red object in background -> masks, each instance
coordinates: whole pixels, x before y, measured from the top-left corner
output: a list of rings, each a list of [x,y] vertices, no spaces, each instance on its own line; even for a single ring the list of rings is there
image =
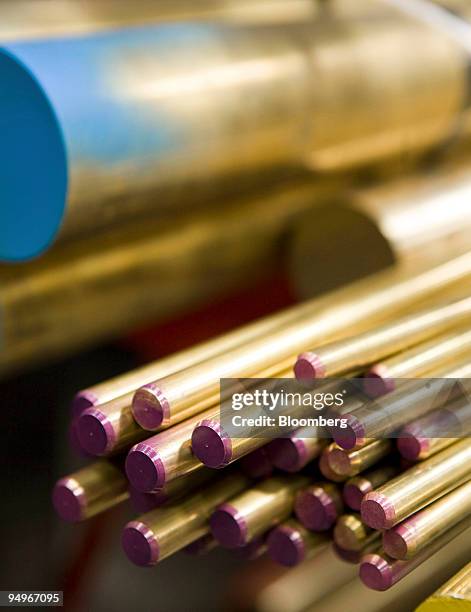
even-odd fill
[[[287,278],[279,275],[260,281],[255,285],[231,295],[217,300],[199,309],[157,325],[136,331],[129,335],[120,344],[126,348],[135,351],[143,361],[150,361],[193,345],[228,331],[234,328],[294,304],[296,300],[291,289]]]

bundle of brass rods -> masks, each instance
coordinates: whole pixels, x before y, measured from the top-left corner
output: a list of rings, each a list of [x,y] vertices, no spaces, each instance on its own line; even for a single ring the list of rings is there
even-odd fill
[[[107,405],[126,406],[126,418],[133,422],[128,400],[142,372],[169,371],[162,381],[173,386],[175,403],[183,402],[183,414],[129,449],[133,435],[122,439],[114,449],[121,451],[114,459],[103,459],[57,482],[53,496],[56,509],[65,520],[79,521],[114,507],[130,496],[128,476],[136,512],[145,511],[125,525],[122,538],[124,552],[136,565],[153,566],[183,548],[194,554],[208,554],[217,544],[235,551],[247,561],[268,553],[279,565],[299,568],[333,554],[360,575],[365,584],[373,590],[387,590],[430,562],[440,548],[455,547],[459,554],[464,539],[469,537],[471,443],[468,437],[469,401],[457,391],[467,391],[470,361],[468,309],[469,255],[464,255],[430,270],[388,271],[375,278],[273,316],[220,338],[126,376],[121,387],[119,378],[96,388],[109,402],[75,410],[82,438],[93,433],[99,443],[100,429],[94,430],[93,411]],[[425,336],[412,333],[406,344],[385,346],[380,358],[384,364],[394,355],[397,369],[411,378],[376,401],[374,411],[358,387],[347,395],[342,406],[324,409],[348,425],[361,414],[378,415],[382,407],[388,414],[388,427],[366,431],[360,443],[338,445],[328,437],[329,427],[306,427],[288,432],[283,456],[281,440],[258,436],[237,438],[224,433],[224,410],[231,411],[230,393],[223,397],[191,377],[200,375],[210,382],[220,364],[238,378],[229,390],[250,392],[255,381],[242,381],[244,359],[256,361],[263,355],[262,368],[271,363],[271,374],[292,372],[298,351],[291,351],[293,344],[328,354],[334,345],[324,340],[333,337],[344,355],[354,355],[353,347],[363,350],[356,330],[349,327],[369,315],[368,332],[373,339],[394,326],[396,313],[409,309],[407,329],[424,318],[435,322]],[[447,442],[425,456],[417,456],[413,465],[400,464],[399,443],[381,435],[398,433],[404,437],[413,426],[421,426],[425,437],[445,435]],[[330,392],[341,384],[358,383],[357,376],[379,358],[373,351],[370,361],[348,360],[339,370],[346,378],[322,381],[319,389]],[[212,470],[200,460],[203,446],[214,459]],[[444,302],[443,289],[453,291],[458,283],[461,293]],[[262,380],[257,382],[270,393],[277,380]],[[306,407],[294,406],[286,409],[294,415],[305,414]],[[242,459],[250,457],[256,467],[244,468]],[[78,399],[93,404],[93,395],[85,393]],[[344,584],[352,574],[339,572]],[[275,425],[272,436],[278,439],[280,428]],[[252,357],[251,350],[261,351],[257,359]],[[276,465],[291,473],[278,473]],[[360,333],[367,342],[366,326]],[[413,380],[425,374],[429,379]],[[448,392],[439,395],[444,384]],[[306,394],[316,392],[305,386]]]

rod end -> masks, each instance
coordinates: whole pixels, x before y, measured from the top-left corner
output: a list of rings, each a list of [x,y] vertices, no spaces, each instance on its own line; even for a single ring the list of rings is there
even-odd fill
[[[210,519],[211,532],[220,545],[226,548],[237,548],[246,545],[248,541],[247,527],[244,519],[238,511],[231,505],[226,503],[218,507],[213,513]]]
[[[80,445],[87,452],[95,456],[99,456],[109,454],[113,449],[115,445],[117,437],[113,425],[106,415],[102,411],[97,408],[88,408],[78,417],[76,425],[77,433]]]
[[[170,405],[163,392],[157,385],[151,383],[142,387],[135,392],[132,402],[132,410],[135,421],[144,429],[150,431],[155,431],[163,424],[169,420],[170,412]]]
[[[85,519],[86,499],[85,494],[81,486],[72,478],[65,477],[59,480],[54,487],[52,495],[52,501],[55,511],[62,520],[69,522],[79,522]]]
[[[360,578],[362,581],[368,588],[379,591],[384,591],[388,589],[392,586],[393,582],[392,570],[387,561],[377,554],[367,554],[362,560],[360,567]]]
[[[396,523],[396,514],[393,504],[382,494],[377,491],[372,491],[365,496],[361,504],[361,520],[370,527],[379,530],[390,529]]]
[[[165,484],[166,478],[165,468],[161,459],[153,447],[145,443],[138,443],[128,453],[125,464],[125,470],[128,478],[133,487],[144,493],[150,493],[158,491]]]
[[[298,356],[297,360],[294,366],[294,372],[295,376],[298,381],[310,381],[314,379],[325,377],[326,371],[324,364],[318,355],[312,352],[304,352]]]
[[[194,430],[192,435],[191,442],[192,451],[197,458],[205,465],[210,468],[216,469],[225,467],[232,461],[232,444],[230,439],[222,428],[218,421],[210,419],[205,419],[198,424]]]
[[[131,562],[139,566],[152,566],[157,564],[159,559],[159,547],[153,532],[143,522],[137,521],[131,521],[124,528],[122,536],[122,546],[125,553]]]

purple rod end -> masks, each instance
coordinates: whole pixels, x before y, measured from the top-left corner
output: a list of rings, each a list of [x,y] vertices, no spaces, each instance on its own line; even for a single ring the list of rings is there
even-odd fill
[[[163,463],[158,454],[152,447],[144,443],[139,443],[130,450],[125,463],[125,469],[128,478],[133,487],[144,493],[148,493],[157,491],[164,486],[166,478],[165,469]]]
[[[303,540],[298,531],[287,526],[279,526],[272,530],[269,535],[267,541],[268,549],[268,553],[271,559],[281,565],[288,567],[293,567],[301,563],[305,557],[305,548]]]
[[[56,512],[60,518],[68,522],[81,522],[85,517],[86,501],[84,492],[81,486],[72,478],[63,478],[58,481],[54,487],[52,495],[52,501]]]
[[[155,431],[170,418],[170,407],[168,402],[161,389],[153,384],[148,384],[137,390],[133,397],[132,406],[132,410],[134,418],[139,425],[144,429],[150,431]]]
[[[211,532],[220,545],[226,548],[237,548],[248,544],[247,535],[247,527],[244,519],[236,508],[226,503],[221,505],[218,509],[214,511],[210,519]]]
[[[124,527],[122,538],[122,546],[125,553],[131,562],[139,566],[152,566],[158,563],[159,557],[159,546],[152,531],[143,523],[139,521],[132,521]]]
[[[368,554],[363,559],[360,566],[360,577],[363,583],[369,588],[379,591],[384,591],[390,588],[393,583],[391,569],[387,561],[377,554]]]
[[[97,408],[89,408],[83,412],[81,416],[77,419],[76,428],[79,441],[82,448],[91,455],[98,456],[109,454],[113,450],[117,437],[112,423],[102,411]]]
[[[230,439],[217,421],[209,420],[203,420],[193,431],[191,442],[192,450],[196,457],[206,466],[212,468],[222,468],[228,465],[232,459],[232,444]]]

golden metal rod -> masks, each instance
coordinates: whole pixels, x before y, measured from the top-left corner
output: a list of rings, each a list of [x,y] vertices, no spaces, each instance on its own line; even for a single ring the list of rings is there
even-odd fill
[[[370,588],[381,591],[389,589],[447,544],[459,536],[466,539],[469,547],[470,537],[469,528],[471,524],[470,516],[445,532],[438,538],[430,543],[411,559],[405,560],[399,560],[391,559],[383,553],[366,555],[363,559],[360,568],[360,577],[364,584]]]
[[[373,441],[360,449],[347,451],[335,445],[330,447],[325,451],[330,468],[336,473],[342,476],[351,477],[355,476],[378,462],[382,459],[389,455],[393,447],[392,441],[384,439],[373,440]]]
[[[471,331],[464,327],[448,332],[391,357],[376,364],[365,373],[363,385],[363,392],[371,398],[379,397],[394,390],[401,381],[400,378],[420,377],[427,375],[448,361],[452,361],[461,351],[465,350],[471,340]]]
[[[191,443],[192,432],[202,416],[208,418],[219,417],[219,409],[211,409],[202,414],[196,416],[154,436],[148,438],[131,448],[127,456],[125,464],[127,477],[134,487],[143,492],[151,492],[159,489],[169,482],[195,472],[200,471],[212,473],[212,471],[207,469],[192,452]]]
[[[466,437],[471,434],[471,404],[467,398],[458,398],[441,408],[405,426],[401,431],[397,440],[397,446],[401,456],[410,461],[424,460],[454,443],[459,438]]]
[[[293,511],[295,497],[299,489],[307,485],[309,481],[307,477],[289,475],[291,476],[275,476],[265,480],[230,499],[214,511],[210,519],[211,531],[216,540],[225,548],[235,548],[243,546],[275,525],[287,519]]]
[[[471,181],[469,177],[469,162],[444,161],[441,166],[419,171],[404,179],[386,180],[365,188],[355,188],[333,195],[301,218],[294,229],[288,271],[299,296],[310,298],[393,265],[407,265],[419,261],[425,265],[433,265],[469,248],[471,232],[471,210],[467,204],[471,196]]]
[[[209,517],[217,506],[246,488],[249,483],[247,478],[237,473],[230,473],[218,479],[213,483],[170,505],[148,512],[137,519],[128,523],[124,529],[122,539],[124,551],[131,561],[138,565],[151,566],[209,533]]]
[[[52,496],[53,504],[58,515],[63,519],[70,522],[78,522],[88,519],[117,505],[128,498],[128,483],[122,471],[112,463],[102,460],[93,463],[59,480],[55,485]]]
[[[448,448],[426,460],[407,470],[400,475],[365,496],[361,505],[361,512],[362,520],[369,526],[376,529],[389,529],[406,518],[454,489],[471,478],[471,439],[464,439],[457,442]]]
[[[361,501],[365,495],[385,483],[393,477],[399,472],[399,466],[392,464],[370,470],[358,476],[348,479],[345,483],[343,489],[343,497],[345,504],[355,511],[360,511]]]
[[[379,360],[409,348],[441,333],[469,322],[471,315],[471,298],[467,297],[462,300],[427,308],[406,317],[400,318],[371,330],[333,342],[312,350],[306,351],[299,355],[294,367],[294,372],[298,380],[308,380],[333,376],[355,370],[357,371]]]
[[[471,481],[459,487],[417,513],[413,515],[392,529],[384,532],[383,537],[383,547],[386,554],[395,559],[410,559],[420,552],[432,542],[471,514]]]
[[[374,400],[374,404],[365,402],[364,406],[351,412],[342,414],[342,428],[337,427],[332,429],[331,433],[336,443],[341,447],[347,450],[364,446],[373,439],[378,438],[395,437],[395,432],[399,432],[401,427],[431,412],[455,397],[461,397],[468,394],[470,384],[467,379],[471,376],[471,360],[468,348],[463,355],[459,356],[453,361],[448,361],[447,364],[428,373],[430,378],[426,382],[418,380],[409,380],[396,391],[378,399]],[[453,379],[460,379],[456,384],[452,383]],[[447,391],[447,396],[443,395]]]

